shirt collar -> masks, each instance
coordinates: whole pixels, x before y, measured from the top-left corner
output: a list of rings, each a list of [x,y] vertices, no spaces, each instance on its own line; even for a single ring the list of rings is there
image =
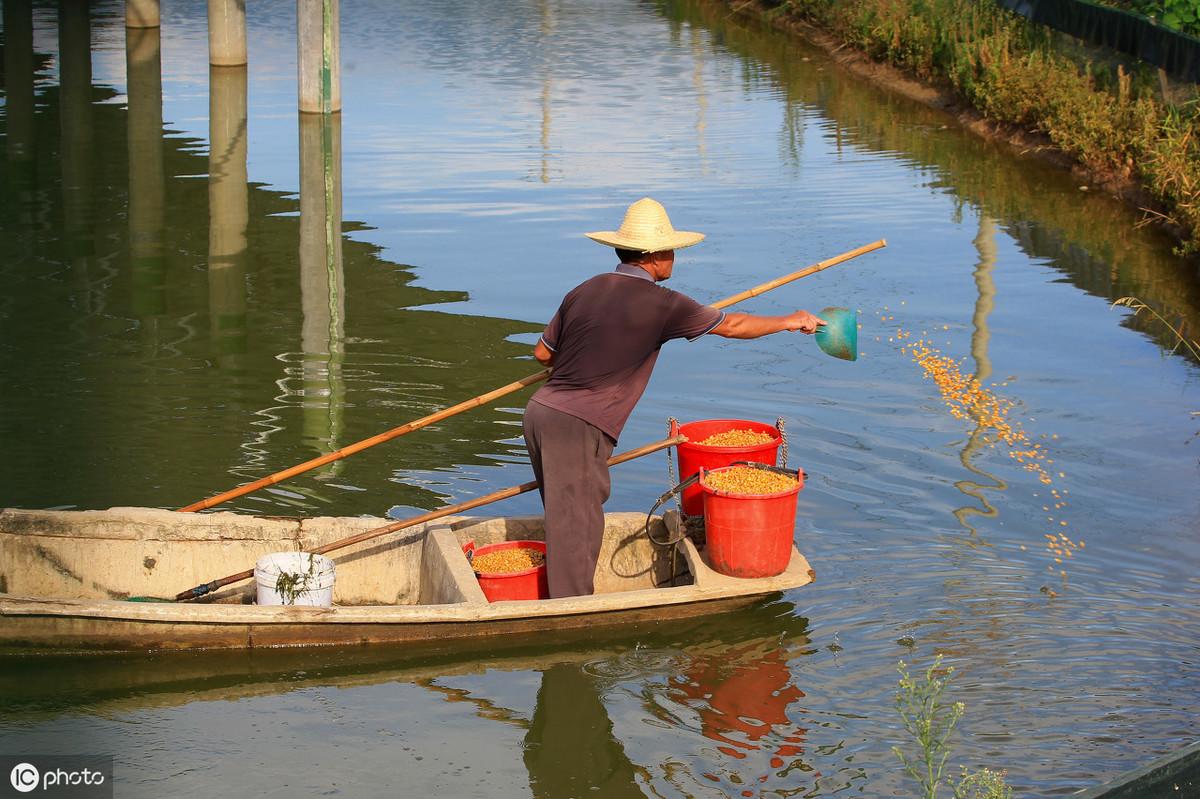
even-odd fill
[[[625,263],[621,263],[614,270],[616,273],[655,282],[654,277],[646,270],[642,267],[634,264]]]

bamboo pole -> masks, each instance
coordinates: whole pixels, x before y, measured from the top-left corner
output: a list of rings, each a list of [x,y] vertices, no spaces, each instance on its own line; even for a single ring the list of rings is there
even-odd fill
[[[781,277],[772,280],[720,301],[712,304],[716,308],[721,309],[750,298],[758,296],[773,289],[831,267],[886,246],[886,240],[881,239],[871,243]]]
[[[299,474],[343,458],[384,442],[435,423],[541,381],[549,375],[549,368],[540,372],[468,400],[324,455],[318,457],[250,483],[180,509],[179,512],[191,512],[205,509],[226,501],[277,483]]]
[[[538,487],[537,481],[531,481],[507,488],[470,500],[395,522],[338,540],[320,547],[309,550],[311,554],[324,554],[420,524],[449,516],[531,491]],[[173,601],[182,601],[201,597],[227,585],[249,579],[253,576],[255,570],[249,569],[191,588],[176,595]],[[606,464],[614,466],[686,441],[686,436],[676,435],[609,458]]]
[[[537,383],[549,377],[550,369],[544,370],[484,394],[364,440],[237,488],[181,508],[179,512],[192,512],[206,509],[257,490],[350,455],[487,403],[493,400]],[[767,282],[713,304],[718,309],[731,305],[886,246],[886,241],[882,239]]]

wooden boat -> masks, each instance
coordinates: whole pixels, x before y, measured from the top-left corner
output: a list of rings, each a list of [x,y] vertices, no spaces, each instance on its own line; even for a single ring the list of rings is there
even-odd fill
[[[265,553],[310,550],[387,522],[374,517],[293,519],[224,513],[188,514],[145,508],[116,508],[104,511],[43,511],[8,509],[0,512],[0,649],[7,651],[115,651],[242,648],[463,640],[700,615],[754,602],[767,595],[805,585],[814,579],[810,565],[794,547],[786,571],[770,578],[739,579],[716,573],[691,537],[682,537],[672,550],[655,546],[644,535],[644,513],[608,513],[594,596],[488,603],[461,549],[470,540],[478,545],[542,537],[540,518],[446,518],[337,551],[333,607],[256,606],[254,581],[231,586],[197,602],[128,602],[132,596],[169,597],[181,590],[253,564]],[[653,518],[650,531],[662,541],[680,529],[676,514]]]

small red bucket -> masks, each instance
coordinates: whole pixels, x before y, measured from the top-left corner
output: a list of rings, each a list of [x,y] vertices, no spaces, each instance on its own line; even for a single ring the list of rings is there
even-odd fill
[[[773,425],[747,420],[724,419],[691,422],[680,425],[677,431],[690,440],[676,446],[680,481],[684,480],[703,468],[709,471],[731,465],[734,461],[750,461],[775,466],[777,461],[777,452],[782,440],[779,430]],[[713,435],[731,430],[747,430],[766,433],[772,436],[772,441],[755,445],[731,447],[701,445],[693,442],[702,441]],[[699,485],[693,485],[682,492],[682,509],[684,514],[691,516],[701,515],[704,511],[702,494]]]
[[[778,575],[786,569],[791,556],[798,494],[803,487],[804,473],[797,470],[798,485],[779,493],[760,495],[734,495],[715,490],[704,484],[704,477],[710,470],[701,470],[700,486],[702,493],[707,553],[713,568],[720,573],[738,578],[758,578]]]
[[[479,584],[489,602],[516,600],[526,600],[545,599],[549,597],[546,566],[544,561],[542,565],[516,572],[501,573],[497,572],[477,573]],[[472,542],[464,546],[464,552],[473,553],[471,557],[478,557],[493,552],[517,548],[534,550],[545,555],[546,547],[545,542],[530,540],[517,540],[488,545],[476,548]]]

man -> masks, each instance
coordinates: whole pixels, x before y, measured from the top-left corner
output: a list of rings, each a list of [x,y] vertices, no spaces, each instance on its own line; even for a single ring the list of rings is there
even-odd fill
[[[648,197],[631,204],[619,230],[585,234],[588,238],[616,249],[620,262],[615,271],[593,277],[569,292],[533,350],[536,360],[553,368],[549,379],[528,402],[524,416],[525,439],[545,509],[548,581],[551,598],[591,594],[604,529],[603,504],[611,493],[607,462],[626,420],[647,385],[661,346],[673,338],[693,340],[710,333],[729,338],[751,339],[786,330],[811,334],[825,321],[803,310],[780,317],[723,312],[656,284],[671,277],[675,251],[701,242],[704,234],[674,230],[663,206]]]

